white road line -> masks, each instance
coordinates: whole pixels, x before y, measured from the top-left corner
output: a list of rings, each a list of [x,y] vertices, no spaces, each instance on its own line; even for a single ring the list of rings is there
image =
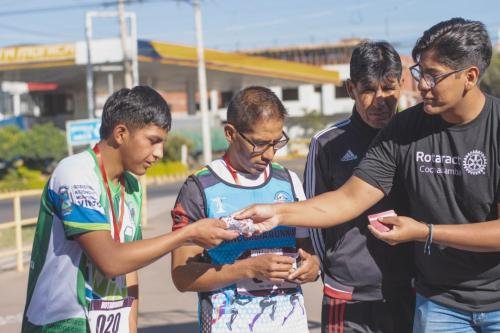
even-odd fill
[[[22,312],[17,313],[19,314],[12,315],[0,316],[0,326],[3,326],[8,324],[17,323],[21,323],[23,314]]]

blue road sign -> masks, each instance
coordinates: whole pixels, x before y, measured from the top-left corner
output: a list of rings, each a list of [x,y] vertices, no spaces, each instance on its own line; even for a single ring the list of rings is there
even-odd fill
[[[98,142],[100,140],[100,136],[99,131],[101,123],[101,119],[87,119],[83,120],[79,120],[71,121],[66,122],[66,130],[68,145],[69,146],[86,145]]]

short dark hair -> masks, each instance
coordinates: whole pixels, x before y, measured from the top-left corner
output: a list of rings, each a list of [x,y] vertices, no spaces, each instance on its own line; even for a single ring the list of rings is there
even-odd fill
[[[273,91],[265,87],[259,86],[250,86],[238,92],[231,100],[228,106],[227,113],[227,122],[235,127],[238,131],[243,132],[249,131],[254,123],[260,119],[265,118],[269,119],[276,118],[283,120],[288,113],[280,100]]]
[[[435,54],[435,58],[441,63],[452,69],[456,70],[472,66],[477,66],[482,76],[490,63],[492,55],[492,47],[490,38],[484,24],[478,21],[467,20],[462,18],[453,18],[449,20],[440,22],[424,32],[422,36],[417,41],[412,51],[413,61],[418,62],[422,53],[432,50]]]
[[[399,55],[392,45],[384,41],[367,41],[360,44],[353,50],[350,62],[350,78],[353,83],[369,84],[375,81],[382,81],[391,78],[397,78],[398,82],[401,78],[402,72],[402,63]]]
[[[146,86],[137,86],[131,89],[123,88],[113,93],[106,101],[103,110],[100,131],[101,140],[109,137],[116,126],[121,123],[133,130],[144,127],[150,124],[153,124],[168,131],[171,127],[171,116],[170,109],[166,101],[160,94],[150,87]]]

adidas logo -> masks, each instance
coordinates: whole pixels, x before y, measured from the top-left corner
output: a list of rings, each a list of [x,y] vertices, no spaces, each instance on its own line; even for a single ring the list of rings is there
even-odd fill
[[[345,162],[354,160],[358,159],[357,155],[356,155],[350,150],[349,149],[341,159],[340,161]]]

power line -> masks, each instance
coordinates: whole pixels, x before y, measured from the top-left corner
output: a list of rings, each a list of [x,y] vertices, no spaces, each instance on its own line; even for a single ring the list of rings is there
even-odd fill
[[[71,37],[73,36],[51,32],[46,32],[38,30],[33,29],[29,29],[16,26],[12,26],[4,23],[0,23],[0,28],[3,29],[12,31],[20,33],[26,35],[36,36],[40,37],[41,36],[46,37],[59,38],[63,37],[66,38]]]
[[[14,16],[36,14],[40,14],[48,12],[53,12],[75,10],[99,7],[109,7],[116,6],[119,2],[119,0],[115,0],[113,1],[102,1],[60,6],[42,7],[35,7],[24,9],[19,9],[7,11],[1,11],[0,16],[4,17],[7,16]],[[0,28],[16,32],[27,35],[42,37],[70,37],[69,35],[59,34],[52,32],[46,32],[36,29],[32,29],[0,23]],[[148,2],[173,1],[171,0],[124,0],[124,4],[135,4]]]
[[[44,7],[40,7],[24,9],[20,9],[5,11],[0,12],[0,16],[13,16],[33,14],[39,14],[49,12],[63,11],[95,7],[100,6],[105,7],[115,5],[117,4],[117,1],[108,1],[102,2],[103,1],[99,2],[91,3],[75,5],[54,6]]]
[[[73,10],[89,8],[102,7],[112,7],[116,6],[120,2],[115,0],[113,1],[102,1],[82,4],[74,5],[67,5],[43,7],[30,8],[26,9],[20,9],[5,11],[0,11],[0,17],[9,16],[16,16],[34,14],[40,14],[50,12],[66,11]],[[149,2],[164,2],[168,1],[187,2],[179,0],[124,0],[124,4],[133,4]]]

